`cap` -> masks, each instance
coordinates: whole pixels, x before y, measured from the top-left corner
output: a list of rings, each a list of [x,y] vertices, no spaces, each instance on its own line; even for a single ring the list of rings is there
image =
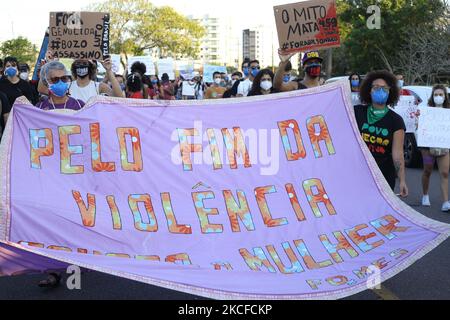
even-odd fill
[[[319,53],[318,51],[307,51],[309,52],[305,52],[302,59],[302,66],[309,60],[313,59],[317,59],[321,61],[319,62],[323,62],[323,60],[324,59],[320,58]]]

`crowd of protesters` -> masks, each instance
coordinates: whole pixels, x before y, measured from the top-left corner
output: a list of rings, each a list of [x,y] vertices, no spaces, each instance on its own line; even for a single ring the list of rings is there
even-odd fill
[[[65,109],[70,110],[81,110],[90,99],[99,95],[123,98],[161,100],[191,100],[240,98],[313,88],[323,84],[322,71],[323,60],[317,51],[310,51],[303,55],[299,72],[305,77],[296,77],[292,75],[291,55],[280,55],[281,61],[275,75],[271,69],[262,69],[258,60],[245,59],[242,65],[242,70],[230,74],[214,72],[212,76],[212,83],[205,83],[201,74],[195,73],[188,79],[178,78],[171,80],[168,74],[156,75],[148,75],[145,63],[135,62],[127,75],[115,74],[112,70],[112,63],[108,56],[102,61],[75,60],[69,70],[59,61],[49,58],[38,66],[39,81],[30,81],[30,68],[13,57],[8,57],[0,61],[0,108],[1,112],[0,127],[4,128],[15,100],[24,95],[33,105],[43,110]],[[400,196],[407,197],[409,193],[405,177],[405,165],[403,149],[406,128],[403,119],[391,109],[399,102],[399,96],[410,94],[403,87],[403,76],[396,76],[387,71],[373,71],[364,76],[352,72],[348,78],[350,85],[356,120],[361,136],[379,167],[389,186],[393,191],[398,179]],[[450,160],[449,149],[421,148],[424,166],[422,181],[423,191],[422,206],[431,206],[428,193],[430,177],[436,161],[439,169],[443,204],[442,211],[446,212],[450,211],[450,205],[448,197],[448,176]],[[436,85],[428,102],[428,107],[450,108],[449,96],[446,87],[442,85]],[[45,287],[53,287],[59,283],[60,277],[59,273],[50,273],[48,278],[39,284]],[[105,77],[99,81],[97,63],[101,63],[106,71]]]
[[[242,98],[319,87],[324,82],[321,77],[323,60],[317,51],[310,51],[303,55],[299,72],[305,77],[293,77],[290,59],[294,54],[280,55],[281,61],[275,73],[269,69],[262,69],[258,60],[245,59],[242,65],[242,70],[230,74],[214,72],[211,83],[205,83],[201,74],[195,71],[188,80],[181,77],[171,80],[168,74],[156,75],[148,75],[145,63],[135,61],[127,75],[114,74],[110,58],[106,56],[104,61],[75,60],[69,70],[59,61],[49,58],[38,66],[39,81],[29,81],[30,69],[28,65],[22,64],[14,57],[6,57],[0,64],[0,103],[1,113],[0,126],[4,128],[12,106],[18,97],[24,96],[34,105],[42,110],[64,109],[81,110],[89,99],[98,95],[136,99],[169,100],[193,100],[235,98]],[[349,74],[349,80],[357,123],[363,138],[389,185],[394,190],[398,178],[400,194],[404,198],[409,194],[405,178],[405,165],[403,150],[406,129],[403,119],[392,110],[399,100],[400,95],[409,95],[407,90],[403,89],[404,81],[401,75],[396,76],[387,71],[373,71],[363,77],[356,73]],[[423,188],[422,206],[430,206],[428,191],[430,176],[435,162],[437,162],[441,179],[442,201],[442,211],[450,211],[448,193],[449,149],[421,148],[424,165],[422,182]],[[445,86],[436,85],[428,102],[429,107],[450,108],[448,92]],[[98,62],[107,71],[103,79],[98,78]],[[379,128],[374,133],[373,127]]]

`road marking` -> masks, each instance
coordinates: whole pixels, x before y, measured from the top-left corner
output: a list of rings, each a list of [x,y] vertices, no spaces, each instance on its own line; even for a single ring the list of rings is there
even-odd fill
[[[383,300],[399,300],[401,299],[397,296],[391,291],[385,287],[381,285],[381,289],[371,289],[372,291],[373,292]]]

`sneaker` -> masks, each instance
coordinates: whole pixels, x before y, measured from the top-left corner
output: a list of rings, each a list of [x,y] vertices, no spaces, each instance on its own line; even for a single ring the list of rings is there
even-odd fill
[[[444,212],[446,212],[450,211],[450,202],[448,201],[446,202],[444,202],[442,206],[442,209],[440,209]]]
[[[431,205],[429,197],[429,195],[424,195],[422,199],[422,206],[430,207]]]

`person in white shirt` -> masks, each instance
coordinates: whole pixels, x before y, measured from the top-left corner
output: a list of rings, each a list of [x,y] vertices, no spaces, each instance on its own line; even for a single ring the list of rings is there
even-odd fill
[[[91,98],[98,95],[104,95],[116,97],[124,97],[124,94],[118,81],[115,76],[114,72],[112,70],[112,60],[107,56],[104,61],[100,61],[105,69],[106,71],[106,77],[111,85],[111,87],[107,84],[103,82],[99,83],[95,81],[97,70],[97,66],[95,62],[88,60],[75,60],[72,65],[71,69],[72,75],[74,79],[69,90],[70,96],[78,100],[86,102]],[[48,89],[40,79],[38,86],[38,92],[44,95],[49,95]],[[56,60],[50,56],[48,60]]]
[[[243,63],[242,68],[243,72],[246,78],[242,81],[240,83],[237,90],[237,97],[246,97],[251,89],[252,87],[253,81],[256,76],[259,72],[260,68],[259,61],[257,60],[253,60],[247,63],[246,65],[246,62]]]
[[[112,70],[112,63],[109,57],[102,61],[101,62],[106,71],[106,76],[111,84],[111,87],[104,83],[95,82],[97,67],[96,63],[86,60],[77,60],[73,62],[71,69],[72,74],[75,80],[72,84],[69,91],[71,97],[87,102],[89,99],[98,95],[103,95],[117,97],[125,97],[119,83],[115,76],[114,72]]]

